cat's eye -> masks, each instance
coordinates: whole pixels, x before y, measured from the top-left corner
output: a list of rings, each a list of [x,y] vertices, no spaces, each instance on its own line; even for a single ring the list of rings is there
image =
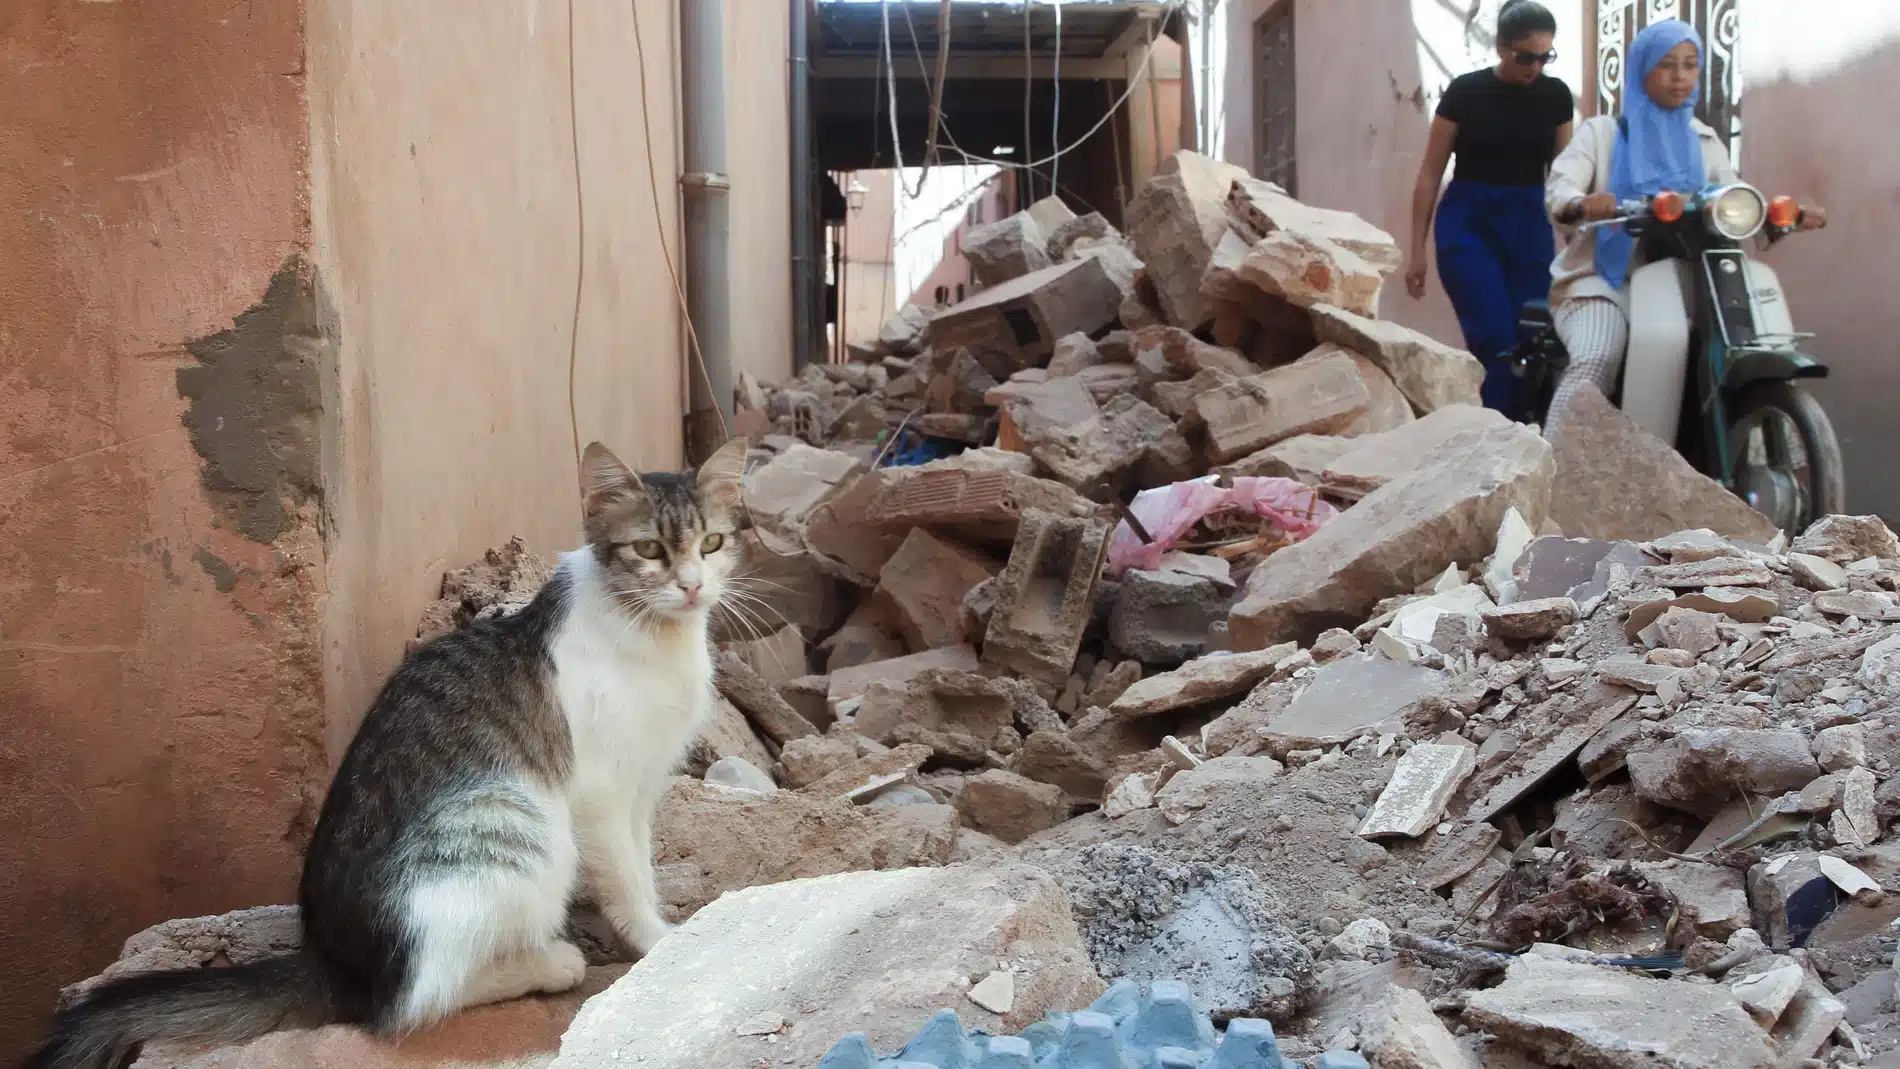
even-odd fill
[[[632,548],[640,557],[650,560],[662,560],[665,555],[664,548],[659,542],[650,540],[643,540],[632,543]]]
[[[709,535],[702,541],[701,551],[704,555],[719,551],[723,546],[725,539],[723,534],[715,533]]]

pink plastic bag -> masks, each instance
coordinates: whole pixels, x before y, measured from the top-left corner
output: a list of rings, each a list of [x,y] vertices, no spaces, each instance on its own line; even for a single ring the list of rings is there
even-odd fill
[[[1246,511],[1265,518],[1294,541],[1304,539],[1337,514],[1337,510],[1320,498],[1315,490],[1296,480],[1278,477],[1244,477],[1235,479],[1233,488],[1218,487],[1216,475],[1141,491],[1129,508],[1155,541],[1144,545],[1124,519],[1115,529],[1108,556],[1107,572],[1112,579],[1132,568],[1147,570],[1158,568],[1162,555],[1179,543],[1183,536],[1206,516],[1226,509]]]

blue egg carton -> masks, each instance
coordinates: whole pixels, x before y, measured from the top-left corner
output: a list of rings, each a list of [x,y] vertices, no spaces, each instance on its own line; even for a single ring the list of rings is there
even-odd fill
[[[1136,981],[1120,979],[1083,1012],[1052,1013],[1017,1036],[992,1036],[978,1030],[966,1031],[954,1010],[940,1010],[897,1054],[879,1058],[862,1032],[846,1036],[828,1051],[817,1069],[1300,1069],[1282,1055],[1271,1023],[1256,1019],[1235,1019],[1221,1035],[1209,1017],[1195,1007],[1186,982],[1156,980],[1145,992]],[[1329,1052],[1321,1057],[1313,1069],[1369,1069],[1367,1061],[1354,1052]]]

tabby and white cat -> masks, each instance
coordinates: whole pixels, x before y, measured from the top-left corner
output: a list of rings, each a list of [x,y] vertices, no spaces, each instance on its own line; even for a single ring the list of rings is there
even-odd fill
[[[708,614],[733,587],[744,514],[738,496],[747,443],[730,441],[695,472],[636,475],[598,442],[583,457],[585,546],[563,555],[553,579],[520,613],[443,635],[411,653],[385,683],[343,758],[312,836],[300,889],[304,944],[296,956],[231,967],[151,973],[111,981],[56,1017],[49,1041],[26,1061],[27,1069],[120,1069],[155,1039],[231,1044],[282,1028],[351,1021],[385,1034],[401,1034],[467,1007],[576,986],[583,978],[583,954],[562,936],[570,898],[584,880],[620,938],[643,955],[669,931],[657,905],[651,857],[652,817],[670,774],[714,708]]]

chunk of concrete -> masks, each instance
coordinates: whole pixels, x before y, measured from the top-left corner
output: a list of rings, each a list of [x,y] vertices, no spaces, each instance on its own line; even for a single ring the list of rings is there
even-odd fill
[[[1438,689],[1444,682],[1444,674],[1432,669],[1396,662],[1370,652],[1344,657],[1323,666],[1283,713],[1270,720],[1260,731],[1272,751],[1283,754],[1289,750],[1342,744],[1399,716],[1408,706]]]
[[[818,730],[786,702],[784,698],[742,659],[732,653],[721,653],[715,658],[716,682],[721,695],[739,709],[759,732],[781,746],[794,739],[816,734]]]
[[[1817,520],[1795,540],[1791,548],[1793,552],[1811,555],[1844,566],[1869,558],[1900,559],[1900,538],[1877,516],[1830,515]]]
[[[1033,508],[1024,513],[1015,543],[998,582],[997,606],[990,620],[983,647],[984,661],[1058,687],[1068,680],[1094,607],[1096,588],[1109,545],[1111,525],[1101,520],[1065,518]]]
[[[956,796],[953,804],[969,826],[1011,844],[1019,843],[1030,836],[1055,826],[1068,818],[1070,803],[1063,788],[1054,784],[1038,782],[1018,774],[999,769],[991,769],[971,779]]]
[[[1625,760],[1637,793],[1656,803],[1711,818],[1725,802],[1740,792],[1772,796],[1803,788],[1822,774],[1799,731],[1716,728],[1687,730],[1668,740],[1641,743],[1632,748]]]
[[[1468,1023],[1556,1064],[1585,1065],[1610,1069],[1767,1069],[1777,1062],[1767,1036],[1727,989],[1675,981],[1656,980],[1602,967],[1527,955],[1513,961],[1501,986],[1471,994],[1464,1016]]]
[[[1325,467],[1321,477],[1323,487],[1337,496],[1356,499],[1392,481],[1415,472],[1434,452],[1448,441],[1466,432],[1509,426],[1511,421],[1496,411],[1475,406],[1461,404],[1445,406],[1398,429],[1358,439],[1358,445]]]
[[[1737,931],[1750,925],[1750,908],[1743,876],[1734,870],[1716,865],[1674,859],[1658,863],[1637,863],[1636,868],[1673,899],[1683,922],[1693,925],[1697,934],[1705,938],[1724,942]]]
[[[1414,876],[1421,885],[1435,891],[1451,884],[1475,869],[1492,851],[1502,839],[1502,834],[1494,825],[1483,823],[1469,824],[1438,840]]]
[[[1556,447],[1557,476],[1551,517],[1568,536],[1643,542],[1689,529],[1706,528],[1724,536],[1766,545],[1778,531],[1771,521],[1718,483],[1697,471],[1673,447],[1642,430],[1592,386],[1577,391],[1564,415]]]
[[[962,236],[961,247],[976,279],[985,286],[995,286],[1052,264],[1047,249],[1048,238],[1028,211],[1021,211],[990,223],[971,228]]]
[[[1396,837],[1418,838],[1439,823],[1450,800],[1475,769],[1475,749],[1467,745],[1453,744],[1418,743],[1400,758],[1387,784],[1357,830],[1358,835],[1365,838]]]
[[[1697,659],[1723,645],[1721,618],[1715,614],[1678,606],[1666,610],[1654,623],[1658,645],[1664,648],[1682,651]]]
[[[1866,730],[1864,724],[1856,722],[1828,727],[1816,732],[1812,747],[1819,766],[1826,772],[1841,772],[1867,764]]]
[[[866,510],[865,522],[887,531],[902,531],[922,525],[974,544],[1009,546],[1017,537],[1023,511],[1034,508],[1064,517],[1092,513],[1095,506],[1065,485],[1017,471],[969,467],[931,469],[918,468],[890,476]]]
[[[795,443],[765,464],[746,474],[742,481],[742,495],[754,523],[765,532],[802,543],[808,516],[823,501],[866,470],[863,463],[849,454],[811,447],[803,443]]]
[[[1403,254],[1392,236],[1355,213],[1310,205],[1295,199],[1275,184],[1250,177],[1241,177],[1232,182],[1227,199],[1229,220],[1250,239],[1257,239],[1282,229],[1325,238],[1347,249],[1385,273],[1398,270],[1403,264]]]
[[[1819,556],[1794,551],[1786,557],[1791,571],[1801,586],[1814,591],[1824,591],[1840,589],[1846,587],[1848,575],[1844,567]]]
[[[1410,402],[1392,380],[1378,365],[1357,352],[1345,350],[1352,359],[1370,398],[1366,413],[1340,432],[1345,436],[1356,437],[1393,432],[1412,424],[1417,418]],[[1324,354],[1338,347],[1322,345],[1312,351]]]
[[[1900,632],[1871,645],[1864,650],[1856,678],[1868,686],[1890,691],[1900,687]]]
[[[969,299],[934,316],[925,334],[928,344],[939,351],[963,347],[988,356],[984,366],[997,370],[991,361],[1008,362],[1019,368],[1035,366],[1050,356],[1056,339],[1077,332],[1092,334],[1114,321],[1124,295],[1108,264],[1100,257],[1090,256],[1042,268],[988,288]]]
[[[1133,332],[1130,343],[1136,352],[1158,350],[1168,364],[1188,376],[1207,371],[1217,371],[1239,378],[1259,373],[1262,369],[1235,351],[1204,342],[1186,330],[1174,326],[1156,325],[1141,328]]]
[[[1395,1069],[1476,1069],[1476,1063],[1434,1013],[1429,1003],[1419,992],[1397,982],[1397,973],[1391,966],[1354,964],[1337,970],[1315,1006],[1312,1036],[1327,1037],[1350,1035],[1355,1038],[1359,1053],[1373,1065]]]
[[[1065,862],[1058,874],[1069,896],[1092,959],[1107,977],[1147,982],[1164,979],[1185,981],[1196,1004],[1219,1017],[1256,1016],[1286,1022],[1303,1009],[1313,984],[1313,959],[1285,918],[1285,910],[1247,869],[1183,862],[1135,844],[1103,843],[1082,848]]]
[[[1161,164],[1155,175],[1138,190],[1126,208],[1125,224],[1130,245],[1145,265],[1163,313],[1171,324],[1193,331],[1207,324],[1213,316],[1212,302],[1201,293],[1201,279],[1223,234],[1229,229],[1225,200],[1234,180],[1247,177],[1246,169],[1190,151],[1179,151]]]
[[[677,777],[661,802],[655,824],[654,864],[659,871],[659,894],[671,920],[688,916],[720,895],[740,888],[830,873],[948,864],[957,828],[956,814],[949,806],[907,806],[894,809],[868,809],[844,800],[785,790],[766,795],[709,786]]]
[[[854,763],[859,757],[858,744],[850,738],[826,735],[805,737],[793,740],[782,748],[775,767],[776,777],[788,787],[795,789],[805,787],[822,779],[829,774]]]
[[[1362,257],[1326,237],[1278,229],[1255,242],[1235,273],[1240,279],[1257,287],[1261,292],[1301,308],[1330,305],[1364,317],[1375,316],[1384,273]]]
[[[1176,665],[1201,655],[1206,649],[1210,626],[1224,617],[1229,589],[1209,578],[1176,571],[1147,571],[1133,568],[1123,575],[1109,624],[1110,639],[1118,649],[1146,664]]]
[[[828,701],[835,713],[840,703],[864,696],[873,684],[881,684],[901,690],[920,674],[934,668],[962,671],[975,671],[979,665],[975,651],[966,646],[950,646],[834,671],[829,677]]]
[[[1480,406],[1484,367],[1474,356],[1398,324],[1337,307],[1321,305],[1310,309],[1319,340],[1336,343],[1364,355],[1384,370],[1421,415],[1453,405]]]
[[[1698,590],[1711,587],[1729,588],[1773,586],[1776,578],[1772,570],[1758,561],[1741,558],[1712,558],[1712,559],[1653,566],[1643,570],[1642,578],[1656,585],[1679,590]]]
[[[1308,640],[1331,626],[1356,626],[1381,599],[1418,588],[1455,562],[1480,560],[1491,553],[1493,536],[1506,510],[1514,507],[1532,524],[1541,522],[1549,506],[1552,457],[1548,444],[1531,429],[1513,426],[1463,434],[1446,443],[1427,466],[1384,486],[1304,540],[1274,553],[1271,566],[1254,570],[1243,598],[1230,615],[1229,631],[1236,649],[1258,649],[1285,640]]]
[[[867,522],[867,511],[882,491],[887,480],[886,471],[872,471],[841,483],[837,491],[822,500],[808,514],[805,536],[808,549],[834,565],[841,577],[861,587],[874,586],[880,571],[902,543],[903,533],[879,527]]]
[[[1195,398],[1194,414],[1205,429],[1211,458],[1218,463],[1231,462],[1282,440],[1305,434],[1327,434],[1342,430],[1366,413],[1371,398],[1349,354],[1333,352],[1311,360],[1301,360],[1215,389]]]
[[[873,596],[900,631],[910,649],[920,651],[959,643],[958,616],[965,597],[972,588],[999,573],[1000,565],[969,549],[937,538],[924,528],[913,529],[882,570]]]
[[[1577,621],[1580,615],[1579,607],[1573,599],[1566,596],[1517,602],[1484,610],[1481,615],[1488,634],[1510,641],[1535,641],[1549,639],[1563,628]]]
[[[1268,677],[1298,649],[1297,644],[1287,643],[1260,651],[1210,656],[1197,659],[1172,672],[1161,673],[1133,683],[1108,708],[1118,716],[1133,718],[1168,713],[1229,698],[1250,690]]]
[[[1193,452],[1170,418],[1138,398],[1124,393],[1109,400],[1096,415],[1074,424],[1049,428],[1038,437],[1023,436],[1029,454],[1057,480],[1093,500],[1115,500],[1137,486],[1162,485],[1195,475]]]
[[[562,1040],[558,1069],[593,1069],[623,1060],[625,1052],[638,1050],[643,1069],[705,1069],[712,1066],[749,1066],[758,1061],[814,1066],[842,1036],[859,1031],[878,1046],[890,1050],[909,1037],[919,1019],[932,1007],[956,1005],[980,1026],[999,1033],[1017,1031],[1052,1010],[1084,1005],[1102,990],[1056,882],[1036,869],[1014,865],[995,868],[958,867],[830,876],[741,891],[719,901],[665,940],[608,991],[587,1002]],[[965,1000],[966,985],[1006,961],[1016,964],[1010,1012],[997,1015]],[[770,1037],[740,1035],[740,1026],[764,1013],[780,1014],[789,1026]]]
[[[1099,804],[1107,785],[1108,769],[1100,759],[1077,744],[1065,730],[1044,729],[1032,732],[1026,737],[1015,759],[1012,770],[1027,778],[1061,787],[1067,794],[1071,806]]]

